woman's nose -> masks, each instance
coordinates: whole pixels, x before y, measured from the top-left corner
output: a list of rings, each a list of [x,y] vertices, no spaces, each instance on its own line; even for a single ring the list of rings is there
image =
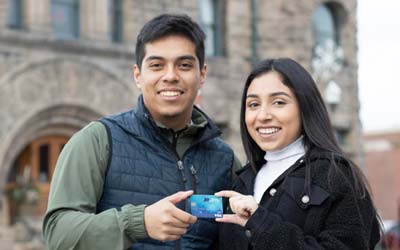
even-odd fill
[[[269,107],[263,106],[259,111],[257,115],[257,119],[261,121],[270,120],[272,119],[272,116],[271,111]]]

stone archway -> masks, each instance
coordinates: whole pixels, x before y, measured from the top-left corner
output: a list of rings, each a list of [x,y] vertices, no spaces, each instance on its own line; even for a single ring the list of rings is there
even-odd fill
[[[10,146],[15,144],[24,128],[31,126],[30,118],[41,115],[49,120],[60,119],[52,117],[52,110],[64,110],[66,119],[72,119],[71,117],[78,117],[77,109],[67,109],[61,107],[81,107],[81,110],[91,111],[96,114],[103,115],[119,112],[133,107],[137,97],[134,85],[125,80],[118,77],[119,71],[104,66],[100,66],[90,61],[67,58],[54,58],[41,61],[28,63],[22,65],[0,79],[0,116],[3,120],[0,124],[0,188],[4,182],[3,174],[8,170],[10,161],[6,154],[9,150]],[[45,109],[49,112],[42,113]],[[43,119],[36,122],[42,123]]]
[[[74,60],[70,58],[53,58],[42,61],[27,63],[18,67],[0,79],[0,115],[2,119],[0,126],[0,192],[4,188],[10,168],[24,148],[36,139],[46,136],[59,135],[69,137],[76,131],[91,121],[101,116],[122,111],[133,107],[137,98],[137,94],[132,84],[118,76],[120,72],[107,67],[98,65],[92,62],[83,60]]]
[[[39,191],[39,203],[33,207],[36,211],[31,212],[39,215],[44,213],[47,202],[50,180],[61,148],[72,135],[74,133],[91,121],[100,117],[101,115],[84,107],[71,105],[58,105],[41,111],[26,121],[24,125],[20,130],[7,150],[3,162],[4,166],[10,166],[6,169],[3,169],[2,173],[3,183],[2,187],[6,187],[8,196],[5,201],[9,211],[4,211],[8,216],[7,221],[11,223],[17,214],[18,207],[9,196],[10,188],[14,188],[17,183],[15,178],[20,177],[27,177],[35,186]],[[49,175],[47,180],[41,180],[41,157],[39,152],[44,144],[49,149],[49,156],[47,170]],[[29,176],[23,176],[27,166],[29,171]],[[13,179],[8,179],[12,174],[15,175]],[[59,148],[54,150],[54,145]]]
[[[37,139],[42,137],[55,135],[69,137],[78,130],[90,122],[97,119],[102,115],[85,107],[73,105],[58,105],[56,106],[47,108],[37,113],[25,121],[23,125],[12,139],[7,149],[4,153],[0,175],[2,179],[1,179],[0,183],[2,187],[5,183],[7,174],[13,163],[17,157],[28,144]]]

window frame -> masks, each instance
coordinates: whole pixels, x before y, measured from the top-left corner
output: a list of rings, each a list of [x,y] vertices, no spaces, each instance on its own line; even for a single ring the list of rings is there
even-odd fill
[[[53,32],[56,38],[69,40],[70,39],[78,39],[80,35],[80,0],[51,0],[51,24]],[[61,14],[65,15],[65,21],[64,23],[56,21],[56,11],[62,10]]]
[[[206,56],[217,57],[226,55],[225,46],[225,7],[224,9],[225,4],[224,0],[198,0],[199,12],[200,25],[205,33],[206,37],[205,48]],[[206,10],[206,1],[208,1],[210,12],[211,18],[211,22],[207,23],[203,18],[206,13],[202,12]],[[210,47],[210,42],[212,45],[212,50]],[[212,38],[212,41],[208,40]]]
[[[23,29],[24,23],[24,17],[23,13],[24,11],[23,4],[23,0],[8,0],[8,7],[7,26],[12,29],[20,30]]]
[[[313,30],[314,40],[314,46],[325,46],[325,44],[330,38],[334,44],[334,45],[338,45],[340,41],[340,34],[339,34],[336,20],[335,15],[331,8],[328,5],[324,4],[320,4],[314,11],[312,17]],[[318,12],[323,13],[321,14],[326,14],[326,15],[322,17],[333,26],[331,27],[322,27],[321,24],[322,23],[320,19],[317,20],[317,16]],[[331,29],[333,29],[329,31],[333,34],[321,34],[323,29],[326,30]],[[325,16],[328,15],[330,16]]]
[[[123,7],[124,1],[122,0],[109,0],[108,2],[109,24],[109,36],[111,41],[115,43],[122,43],[124,39],[123,30],[123,22],[124,14]]]

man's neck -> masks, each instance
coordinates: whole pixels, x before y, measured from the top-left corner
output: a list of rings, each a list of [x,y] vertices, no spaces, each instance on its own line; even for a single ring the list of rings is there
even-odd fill
[[[187,117],[189,118],[182,119],[175,117],[162,117],[158,118],[152,117],[158,126],[163,127],[177,131],[181,130],[187,127],[187,126],[191,121],[191,116]]]

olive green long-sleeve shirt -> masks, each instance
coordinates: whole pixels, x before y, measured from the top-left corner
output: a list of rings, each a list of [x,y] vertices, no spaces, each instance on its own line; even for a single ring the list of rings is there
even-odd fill
[[[95,215],[97,203],[101,198],[109,154],[109,144],[106,129],[100,122],[92,122],[74,135],[66,145],[59,157],[51,185],[48,207],[43,224],[43,233],[49,249],[86,249],[125,249],[131,246],[136,241],[147,237],[144,222],[144,209],[147,204],[136,206],[130,204],[124,205],[120,211],[112,208]],[[178,136],[177,151],[181,157],[190,145],[193,135],[197,131],[196,127],[201,127],[205,124],[200,124],[184,131]],[[232,166],[234,170],[242,167],[236,157]]]

